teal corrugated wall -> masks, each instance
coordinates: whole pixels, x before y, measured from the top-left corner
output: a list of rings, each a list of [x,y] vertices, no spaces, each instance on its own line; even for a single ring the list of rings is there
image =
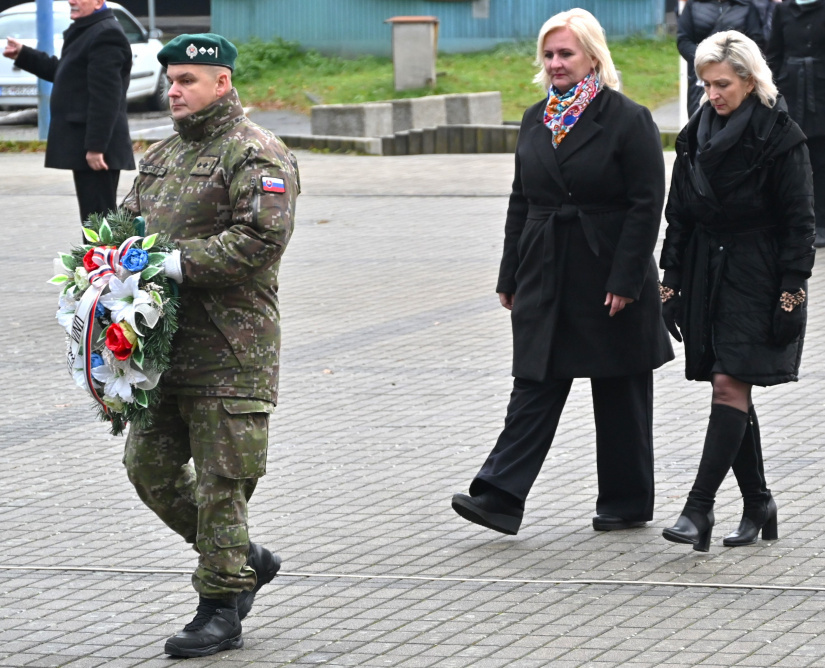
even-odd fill
[[[489,18],[473,18],[474,1],[440,2],[428,0],[212,0],[212,30],[240,43],[254,37],[265,40],[280,37],[329,54],[354,54],[369,53],[388,56],[391,52],[391,27],[383,22],[390,17],[405,15],[433,15],[439,18],[439,49],[448,53],[486,49],[501,42],[534,38],[543,22],[555,13],[574,7],[581,7],[590,11],[598,18],[610,38],[638,34],[653,35],[664,20],[664,1],[657,0],[489,0]]]

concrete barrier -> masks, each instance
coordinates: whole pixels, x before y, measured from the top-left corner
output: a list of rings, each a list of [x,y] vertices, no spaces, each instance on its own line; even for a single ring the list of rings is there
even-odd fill
[[[479,124],[486,125],[499,125],[503,122],[501,106],[501,93],[497,91],[489,92],[445,95],[447,125]]]
[[[416,98],[391,100],[392,108],[393,132],[399,132],[414,129],[420,129],[447,124],[446,97],[441,95]]]
[[[393,108],[391,103],[386,102],[349,105],[338,104],[313,106],[311,112],[311,130],[313,135],[356,137],[379,137],[393,132]]]

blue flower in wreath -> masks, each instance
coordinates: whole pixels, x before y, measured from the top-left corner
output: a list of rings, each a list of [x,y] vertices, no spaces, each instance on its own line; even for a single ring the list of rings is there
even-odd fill
[[[102,357],[99,353],[91,353],[91,367],[94,368],[104,365],[104,361]]]
[[[148,253],[142,249],[130,248],[121,261],[122,266],[129,271],[133,273],[140,272],[148,266]]]
[[[95,309],[95,318],[102,318],[106,316],[107,312],[105,308],[99,303],[97,303]]]

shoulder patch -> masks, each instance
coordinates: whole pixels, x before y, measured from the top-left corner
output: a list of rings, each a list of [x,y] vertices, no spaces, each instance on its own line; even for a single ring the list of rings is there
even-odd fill
[[[261,186],[263,192],[280,193],[285,193],[285,183],[283,179],[275,177],[265,176],[261,176]]]
[[[190,175],[195,176],[208,176],[212,174],[219,160],[219,157],[211,156],[200,156],[198,159],[193,169],[191,170]]]

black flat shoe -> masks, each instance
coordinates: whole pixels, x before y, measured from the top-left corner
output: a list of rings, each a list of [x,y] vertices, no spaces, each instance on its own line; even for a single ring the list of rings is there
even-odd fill
[[[710,544],[712,530],[715,520],[712,509],[706,515],[699,513],[692,512],[688,515],[683,512],[674,526],[663,530],[662,534],[664,538],[670,542],[693,545],[693,549],[697,551],[708,552]]]
[[[222,601],[201,598],[195,618],[180,631],[166,641],[164,649],[165,654],[178,657],[200,657],[209,656],[221,651],[243,648],[242,630],[236,607],[222,607]]]
[[[250,542],[247,563],[256,573],[256,585],[253,590],[243,592],[237,596],[238,619],[243,620],[250,612],[256,595],[262,587],[273,580],[281,566],[281,560],[279,556],[271,552],[266,548],[257,544]]]
[[[763,540],[778,540],[777,505],[772,497],[761,511],[756,513],[746,510],[737,529],[723,539],[723,546],[736,547],[750,545],[756,543],[761,529]],[[754,519],[755,514],[759,519]]]
[[[604,514],[598,514],[592,519],[593,529],[597,531],[610,531],[627,529],[645,527],[647,523],[646,521],[639,521],[627,520],[621,517]]]
[[[475,496],[471,496],[464,494],[455,494],[452,498],[452,507],[457,514],[471,522],[490,529],[509,535],[517,535],[523,516],[523,510],[510,505],[503,501],[501,497],[492,492],[485,492]]]

